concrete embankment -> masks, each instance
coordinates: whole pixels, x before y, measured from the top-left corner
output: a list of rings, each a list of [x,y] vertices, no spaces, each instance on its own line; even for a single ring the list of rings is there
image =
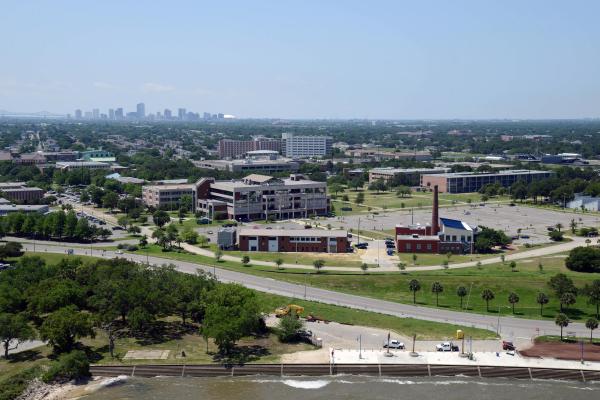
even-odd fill
[[[281,376],[327,376],[345,374],[398,377],[464,376],[486,378],[495,378],[500,377],[520,379],[552,379],[585,381],[600,381],[600,371],[583,369],[568,369],[463,365],[398,364],[251,364],[231,366],[214,365],[210,364],[202,365],[139,365],[123,366],[97,365],[91,366],[91,371],[94,376],[116,376],[123,375],[139,377],[151,377],[162,376],[185,377],[240,376],[258,375]]]

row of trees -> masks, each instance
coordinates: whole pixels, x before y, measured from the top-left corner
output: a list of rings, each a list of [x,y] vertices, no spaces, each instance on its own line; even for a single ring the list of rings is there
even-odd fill
[[[115,338],[123,336],[152,333],[156,319],[175,315],[179,316],[183,324],[195,323],[204,337],[213,339],[223,353],[229,352],[237,340],[254,332],[261,327],[259,305],[254,292],[239,285],[217,283],[211,276],[199,271],[194,275],[179,273],[171,266],[151,267],[137,264],[123,259],[101,260],[85,264],[79,259],[64,259],[56,265],[47,265],[39,257],[22,257],[15,268],[0,272],[0,339],[7,357],[10,345],[37,337],[51,345],[55,353],[68,352],[78,347],[78,340],[85,337],[93,337],[98,329],[106,332],[110,352],[113,356]]]
[[[79,241],[93,241],[99,238],[105,240],[113,233],[108,229],[89,224],[86,218],[78,218],[75,212],[71,210],[67,212],[60,210],[49,214],[29,213],[21,213],[23,212],[12,213],[0,218],[0,236],[10,235],[38,239],[49,239]]]
[[[600,279],[593,281],[580,289],[575,286],[572,280],[564,274],[560,273],[552,277],[548,282],[548,286],[553,292],[560,305],[560,312],[566,311],[566,309],[576,303],[578,294],[583,295],[587,297],[587,303],[596,307],[596,318],[600,318]],[[489,312],[489,303],[497,297],[494,291],[488,288],[484,288],[480,294],[481,298],[486,302],[486,311]],[[413,294],[413,304],[416,304],[416,295],[422,288],[421,283],[416,279],[411,279],[408,284],[409,291]],[[546,293],[540,292],[536,298],[536,302],[540,307],[540,316],[543,316],[543,307],[550,302],[550,298]],[[436,297],[436,306],[440,305],[438,299],[440,294],[444,292],[444,285],[437,281],[432,283],[431,291]],[[511,291],[506,299],[511,306],[513,313],[515,312],[515,306],[520,300],[519,294]],[[463,298],[469,294],[465,286],[458,286],[456,289],[456,294],[460,299],[460,308],[463,309]]]

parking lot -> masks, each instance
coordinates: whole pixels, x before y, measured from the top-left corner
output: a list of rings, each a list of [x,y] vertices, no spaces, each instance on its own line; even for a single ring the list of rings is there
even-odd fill
[[[518,205],[512,206],[506,205],[477,205],[444,207],[440,208],[440,217],[463,220],[472,226],[484,226],[505,231],[508,236],[516,236],[520,228],[521,234],[530,237],[521,239],[516,243],[539,243],[548,242],[548,226],[553,226],[559,223],[563,224],[563,230],[568,231],[572,218],[581,226],[600,226],[600,216],[593,214],[571,213]],[[355,215],[338,218],[329,218],[320,222],[324,225],[330,224],[335,228],[357,231],[359,224],[361,230],[382,231],[393,229],[397,224],[408,225],[412,222],[426,224],[431,222],[431,209],[424,210],[414,210],[414,217],[409,210],[383,213],[377,215],[361,216]]]

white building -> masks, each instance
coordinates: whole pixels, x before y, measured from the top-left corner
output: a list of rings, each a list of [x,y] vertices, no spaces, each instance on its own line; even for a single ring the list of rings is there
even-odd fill
[[[285,157],[292,158],[300,158],[323,157],[331,154],[332,150],[333,139],[331,137],[323,136],[296,136],[292,133],[282,133],[282,153]]]
[[[588,196],[580,194],[577,194],[573,200],[567,203],[567,208],[574,209],[584,209],[588,211],[600,211],[600,198],[596,197]]]

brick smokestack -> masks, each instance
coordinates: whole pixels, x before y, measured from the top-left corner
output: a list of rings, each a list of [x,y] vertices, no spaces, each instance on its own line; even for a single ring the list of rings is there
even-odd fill
[[[432,219],[431,228],[432,226],[432,235],[437,235],[439,231],[439,210],[438,189],[438,185],[434,186],[433,196]]]

